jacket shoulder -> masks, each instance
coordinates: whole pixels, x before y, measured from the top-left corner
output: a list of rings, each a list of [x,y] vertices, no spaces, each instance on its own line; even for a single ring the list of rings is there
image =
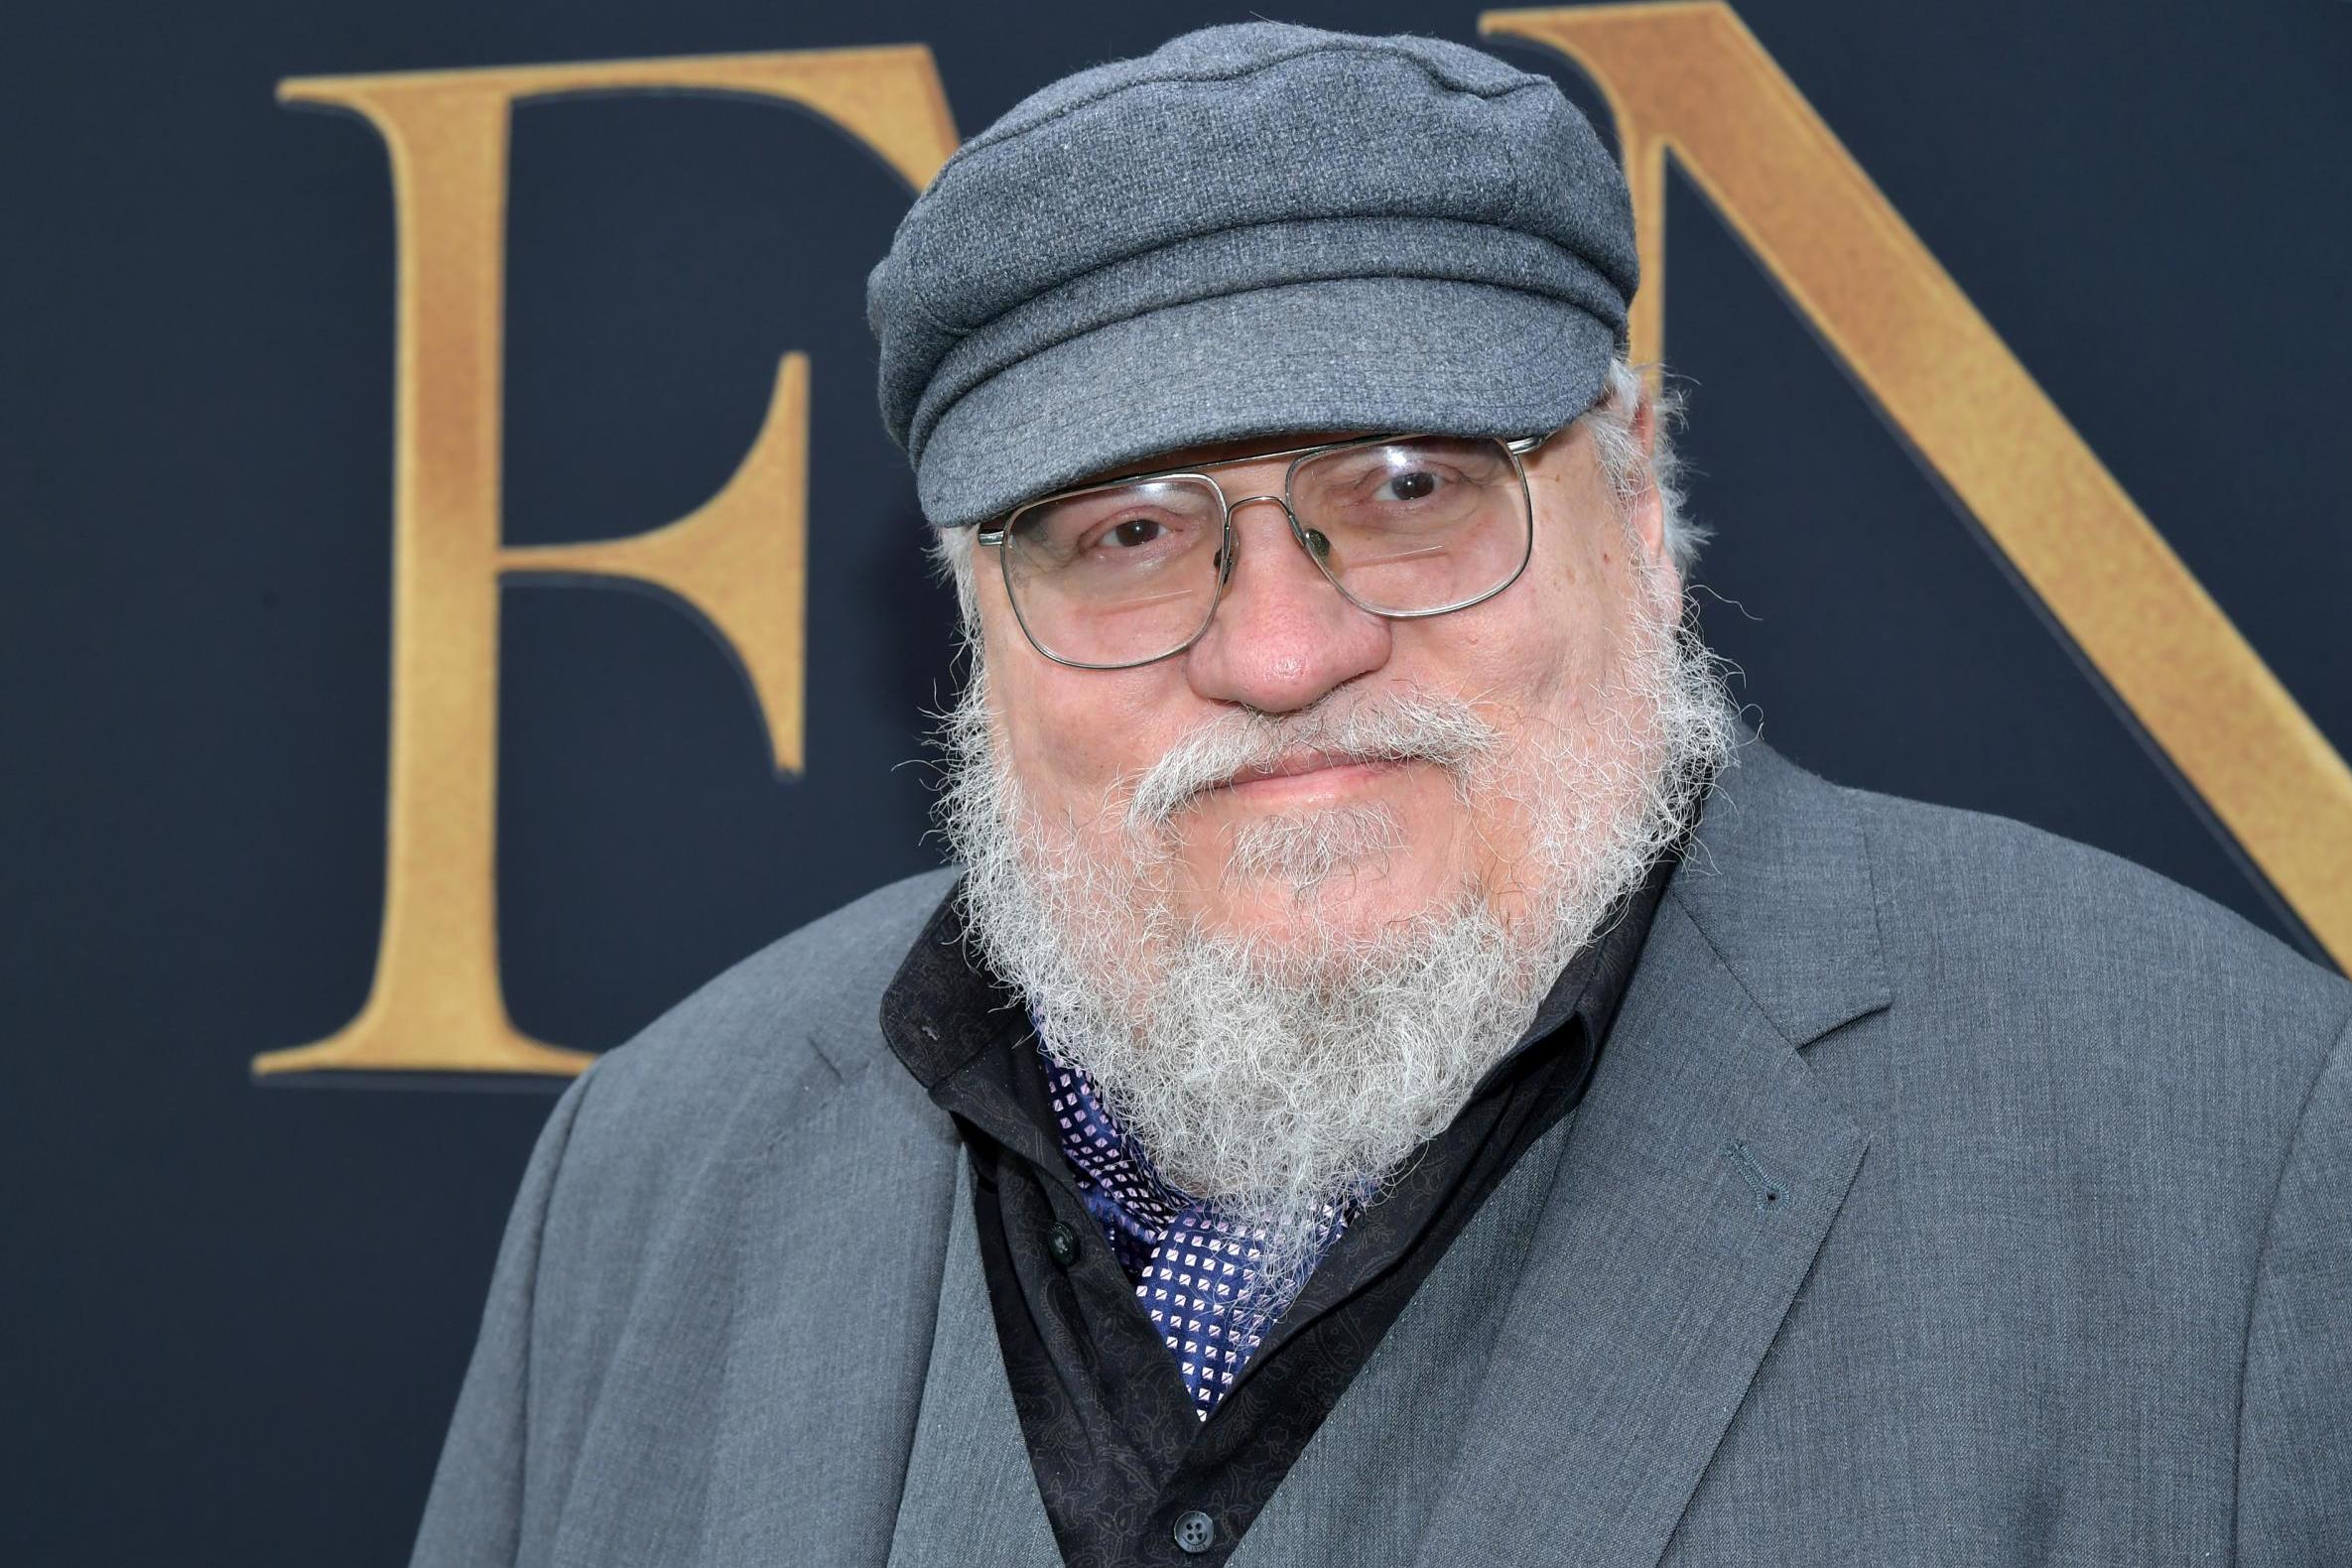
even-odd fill
[[[680,1541],[701,1502],[693,1480],[709,1468],[722,1398],[736,1294],[753,1268],[775,1268],[802,1282],[840,1265],[827,1240],[878,1211],[893,1218],[878,1240],[860,1233],[859,1266],[875,1270],[880,1253],[920,1259],[938,1233],[926,1220],[946,1216],[954,1134],[910,1075],[897,1071],[881,1038],[878,1001],[898,963],[955,879],[947,870],[896,882],[781,938],[699,988],[626,1044],[606,1053],[564,1093],[543,1128],[510,1218],[480,1340],[444,1458],[417,1561],[454,1561],[482,1543],[563,1540],[583,1516],[597,1520],[585,1538]],[[580,1504],[599,1478],[656,1449],[689,1484],[674,1496]],[[650,1561],[672,1556],[650,1546],[621,1556]]]
[[[2149,869],[2102,850],[2009,819],[1841,787],[1863,824],[1882,938],[1891,965],[1916,987],[1969,987],[2088,1041],[2136,1027],[2227,1051],[2234,1040],[2263,1067],[2307,1080],[2352,1013],[2352,986],[2234,912]]]
[[[619,1294],[679,1235],[711,1222],[734,1178],[790,1129],[821,1124],[846,1096],[857,1098],[885,1123],[914,1138],[936,1133],[931,1106],[912,1076],[898,1071],[879,1030],[879,999],[905,953],[955,880],[945,869],[889,884],[773,942],[695,990],[630,1041],[595,1060],[555,1109],[534,1160],[547,1168],[546,1255],[562,1261],[555,1275],[591,1295]],[[814,1146],[844,1152],[822,1137]]]
[[[626,1114],[637,1137],[658,1137],[666,1124],[707,1137],[715,1116],[732,1115],[748,1101],[827,1090],[862,1074],[887,1055],[877,1023],[881,997],[908,949],[955,883],[959,871],[950,866],[893,882],[789,933],[735,964],[683,999],[624,1045],[604,1054],[591,1068],[590,1106],[599,1118]]]

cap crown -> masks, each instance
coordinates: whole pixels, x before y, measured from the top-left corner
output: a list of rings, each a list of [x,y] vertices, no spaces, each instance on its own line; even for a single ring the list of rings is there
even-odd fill
[[[966,397],[1014,365],[1139,316],[1259,290],[1383,277],[1450,280],[1551,299],[1621,334],[1636,275],[1629,198],[1616,164],[1554,82],[1464,46],[1422,37],[1367,38],[1275,23],[1247,23],[1187,33],[1144,58],[1097,66],[1047,85],[963,146],[911,207],[868,285],[868,317],[880,342],[883,419],[921,470],[933,436]],[[1064,394],[1082,400],[1116,391],[1070,377]],[[1204,438],[1173,430],[1116,444]],[[926,509],[945,490],[925,474]],[[1104,459],[1092,447],[1069,461]]]

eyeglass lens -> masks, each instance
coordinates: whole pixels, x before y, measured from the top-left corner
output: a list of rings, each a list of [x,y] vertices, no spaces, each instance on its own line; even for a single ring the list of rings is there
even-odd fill
[[[1522,569],[1530,546],[1530,509],[1518,465],[1501,442],[1481,439],[1417,438],[1342,447],[1307,457],[1290,470],[1289,501],[1309,556],[1343,595],[1367,610],[1387,615],[1422,615],[1468,605],[1500,589]],[[1023,627],[1042,652],[1068,663],[1115,667],[1163,658],[1194,641],[1206,626],[1221,593],[1227,510],[1219,488],[1206,475],[1174,475],[1082,491],[1029,507],[1011,519],[1003,546],[1005,581]]]

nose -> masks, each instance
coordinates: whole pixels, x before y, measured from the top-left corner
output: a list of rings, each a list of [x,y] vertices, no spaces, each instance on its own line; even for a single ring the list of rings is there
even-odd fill
[[[1381,667],[1392,648],[1392,623],[1352,603],[1328,581],[1300,544],[1279,496],[1259,495],[1229,503],[1236,557],[1215,616],[1186,656],[1187,679],[1199,696],[1276,714],[1302,710],[1347,681]]]

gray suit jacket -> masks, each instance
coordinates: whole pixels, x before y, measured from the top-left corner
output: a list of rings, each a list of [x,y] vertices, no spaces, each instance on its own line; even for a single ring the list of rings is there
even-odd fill
[[[2352,1564],[2352,990],[2231,916],[2140,869],[2014,824],[1832,787],[1752,744],[1709,804],[1702,845],[1673,879],[1586,1102],[1527,1156],[1429,1279],[1243,1541],[1237,1563],[1670,1564]],[[1053,1563],[974,1253],[956,1135],[881,1040],[877,997],[950,879],[942,872],[886,888],[752,957],[596,1066],[559,1101],[524,1179],[416,1552],[418,1565]]]

